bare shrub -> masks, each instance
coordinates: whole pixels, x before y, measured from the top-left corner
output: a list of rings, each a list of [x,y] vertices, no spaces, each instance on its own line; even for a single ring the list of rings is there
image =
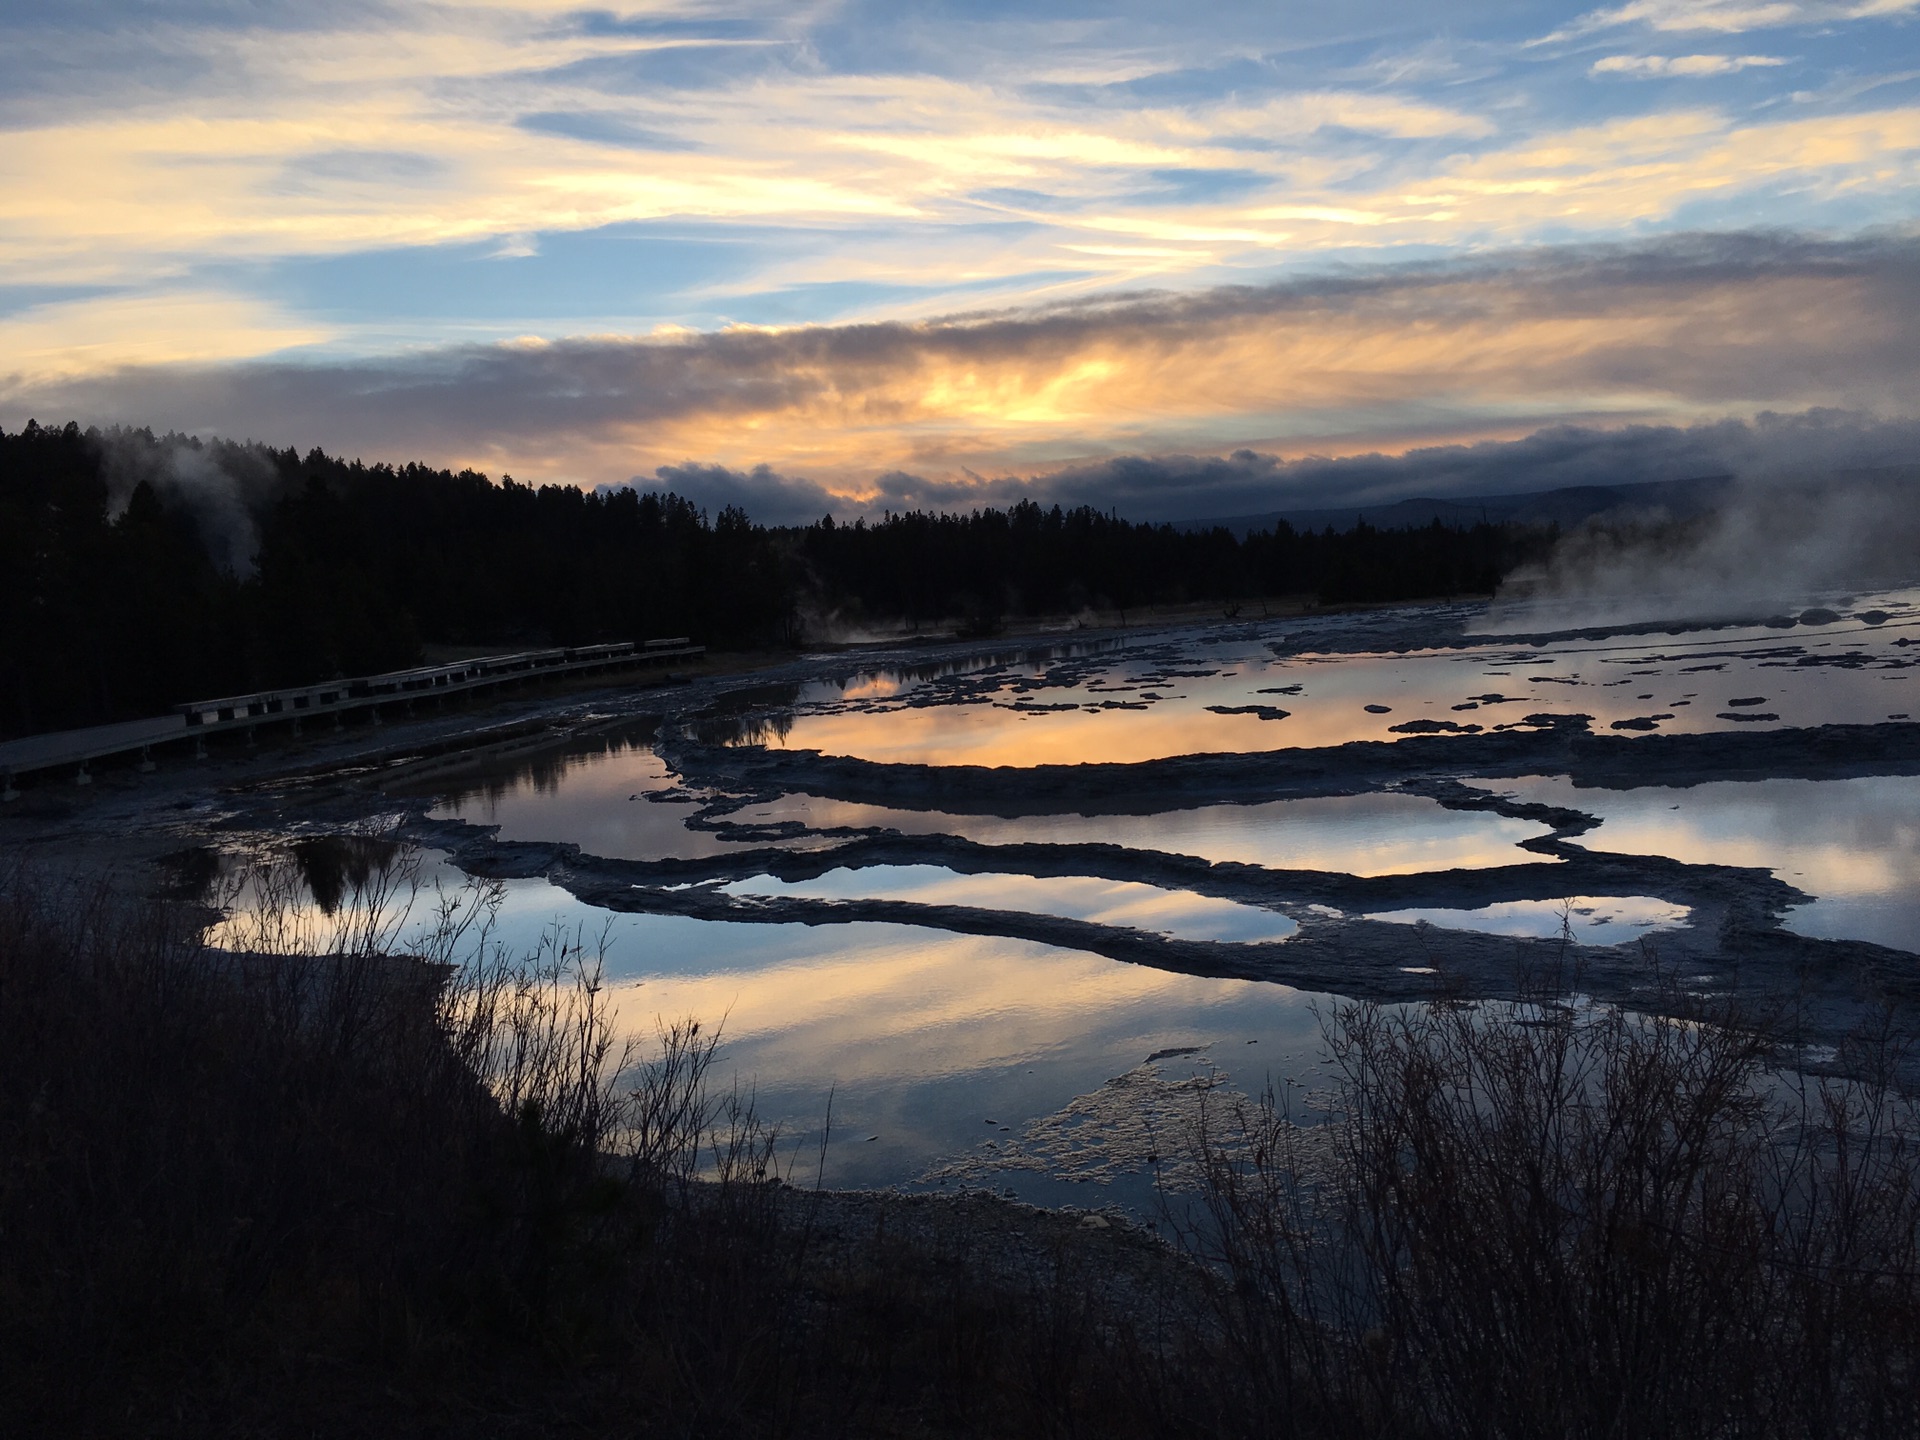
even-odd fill
[[[318,907],[293,866],[273,857],[244,875],[247,904],[219,932],[228,949],[205,944],[198,918],[176,907],[132,901],[103,882],[64,881],[17,866],[0,872],[0,1093],[20,1099],[0,1108],[0,1412],[58,1429],[106,1400],[150,1420],[145,1396],[217,1395],[228,1370],[259,1374],[289,1363],[434,1369],[448,1352],[575,1332],[605,1299],[590,1257],[614,1239],[612,1181],[602,1172],[601,1147],[621,1124],[615,1049],[596,956],[568,934],[553,931],[531,956],[513,956],[491,940],[498,889],[424,890],[415,856],[388,847]]]
[[[1526,1004],[1474,1005],[1455,999],[1409,1008],[1343,1004],[1324,1019],[1335,1078],[1318,1115],[1297,1115],[1295,1097],[1275,1091],[1208,1118],[1195,1142],[1205,1176],[1203,1217],[1186,1234],[1222,1274],[1218,1330],[1232,1359],[1229,1406],[1250,1429],[1272,1434],[1833,1436],[1913,1433],[1920,1420],[1912,1367],[1920,1342],[1920,1113],[1895,1086],[1890,1036],[1860,1037],[1852,1081],[1775,1072],[1772,1024],[1728,1002],[1698,1001],[1670,985],[1651,1015],[1583,1004],[1551,973]]]

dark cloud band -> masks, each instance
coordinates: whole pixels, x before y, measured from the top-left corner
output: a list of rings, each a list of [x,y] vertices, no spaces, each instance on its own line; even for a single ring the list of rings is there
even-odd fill
[[[869,508],[976,503],[1028,492],[1160,516],[1211,515],[1418,493],[1490,492],[1734,470],[1773,463],[1869,463],[1912,456],[1909,428],[1865,417],[1910,414],[1920,372],[1920,241],[1902,234],[1825,241],[1783,235],[1688,236],[1642,245],[1538,250],[1183,294],[1135,294],[1068,305],[940,319],[652,338],[457,347],[397,357],[130,369],[79,379],[0,382],[0,416],[129,423],[312,444],[350,453],[461,462],[608,482],[667,461],[674,482],[765,514],[815,514],[858,493]],[[940,411],[940,377],[997,374],[1010,392],[1039,387],[1096,359],[1122,376],[1121,394],[1051,453],[1102,456],[1116,449],[1207,451],[1201,429],[1227,454],[1036,464],[1009,427]],[[1515,432],[1527,414],[1542,428],[1519,443],[1430,447],[1395,456],[1283,461],[1238,439],[1286,433],[1341,435],[1348,451],[1368,435]],[[1160,444],[1134,420],[1127,394],[1151,398],[1157,385],[1208,400],[1196,369],[1243,397],[1241,404],[1180,417],[1181,443]],[[762,464],[725,466],[746,434],[778,435],[783,424],[833,438],[871,436],[868,451],[833,465],[798,463],[771,438]],[[914,461],[911,435],[945,425],[1002,478],[983,481],[954,458]],[[1590,416],[1624,404],[1671,424],[1596,428]],[[1800,418],[1687,425],[1687,418],[1772,409]],[[727,454],[670,452],[700,435],[727,437]],[[1540,396],[1580,425],[1545,423]]]

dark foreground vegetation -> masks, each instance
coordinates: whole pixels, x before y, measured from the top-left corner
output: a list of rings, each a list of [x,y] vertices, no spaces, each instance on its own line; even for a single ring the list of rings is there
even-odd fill
[[[18,872],[0,878],[0,1409],[10,1435],[995,1435],[1405,1437],[1834,1437],[1920,1434],[1920,1128],[1912,1103],[1884,1083],[1890,1042],[1871,1036],[1846,1057],[1860,1079],[1813,1082],[1769,1070],[1766,1026],[1720,1009],[1663,1022],[1562,1004],[1553,985],[1531,1006],[1345,1007],[1327,1017],[1334,1093],[1310,1098],[1324,1123],[1297,1126],[1284,1097],[1217,1107],[1186,1141],[1200,1186],[1167,1202],[1186,1249],[1119,1285],[1093,1230],[1059,1228],[1011,1268],[1000,1230],[890,1228],[887,1212],[830,1236],[788,1153],[738,1100],[709,1092],[712,1038],[682,1023],[637,1064],[616,1054],[590,957],[563,942],[519,960],[486,948],[484,893],[425,904],[432,923],[402,948],[393,904],[406,871],[375,847],[317,841],[301,860],[338,905],[332,929],[303,929],[284,865],[257,873],[240,957],[207,950],[189,913]]]
[[[841,627],[954,624],[988,634],[1008,617],[1206,601],[1226,608],[1273,596],[1365,601],[1490,592],[1509,569],[1546,551],[1550,534],[1498,526],[1296,533],[1285,525],[1244,539],[1026,503],[964,515],[904,514],[869,524],[766,528],[732,507],[712,517],[678,495],[532,486],[418,466],[367,465],[339,457],[138,431],[34,426],[0,438],[0,737],[143,716],[180,702],[410,666],[428,644],[498,648],[684,635],[731,648],[832,639]]]

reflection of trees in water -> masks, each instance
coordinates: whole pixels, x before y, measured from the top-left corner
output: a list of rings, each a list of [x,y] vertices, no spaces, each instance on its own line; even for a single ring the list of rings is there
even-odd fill
[[[800,715],[818,711],[837,712],[898,703],[897,690],[916,685],[952,685],[956,694],[935,696],[938,700],[963,699],[984,682],[1029,684],[1031,676],[1003,674],[1012,666],[1031,666],[1037,671],[1113,649],[1120,640],[1100,640],[978,650],[958,656],[910,664],[863,666],[849,673],[808,683],[786,682],[746,686],[723,695],[687,721],[688,736],[701,745],[732,747],[785,743]],[[847,696],[847,691],[876,682],[896,688],[894,694]],[[1059,682],[1070,685],[1086,678],[1077,670]]]
[[[447,803],[458,807],[479,798],[491,806],[512,792],[530,785],[537,794],[555,793],[570,773],[635,750],[649,749],[657,732],[657,722],[650,718],[642,725],[621,731],[577,738],[562,748],[529,756],[515,763],[511,768],[486,776],[448,795]]]
[[[195,846],[160,857],[156,863],[161,875],[161,893],[164,897],[196,903],[206,903],[226,871],[222,854],[216,847]]]
[[[688,732],[699,744],[717,746],[763,745],[772,740],[784,740],[794,724],[794,709],[803,693],[801,684],[782,683],[747,686],[724,695],[688,720]]]
[[[869,677],[878,678],[897,685],[913,682],[923,683],[978,675],[1014,665],[1030,665],[1037,668],[1080,659],[1118,648],[1125,643],[1119,639],[1066,642],[1037,646],[1009,647],[970,652],[960,657],[909,664],[864,668],[840,683],[843,689]]]
[[[754,711],[788,709],[799,703],[803,687],[794,681],[751,685],[730,691],[720,696],[697,713],[696,719],[721,718],[746,715]]]
[[[217,854],[218,874],[200,900],[223,915],[208,932],[208,941],[222,948],[260,955],[301,956],[394,954],[415,940],[407,930],[423,895],[430,901],[428,919],[442,914],[449,897],[424,875],[420,852],[379,830],[304,836],[252,849]]]
[[[253,903],[253,895],[270,873],[289,896],[311,898],[323,916],[332,917],[353,897],[382,888],[401,863],[402,844],[382,834],[347,833],[303,837],[270,847],[266,854],[226,851],[210,846],[197,846],[160,858],[166,896],[224,909]]]
[[[302,837],[213,854],[219,873],[201,901],[221,914],[203,933],[203,943],[240,956],[286,963],[253,973],[270,981],[278,1014],[302,1014],[319,1002],[372,1003],[376,1010],[351,1012],[372,1019],[394,984],[416,976],[429,983],[423,994],[431,1003],[453,1006],[437,1013],[460,1024],[461,1006],[487,998],[473,987],[554,974],[549,961],[567,958],[576,946],[557,919],[548,925],[534,951],[510,953],[494,938],[506,882],[467,876],[429,860],[428,853],[389,830]],[[534,992],[514,981],[515,1006],[532,999]],[[297,960],[341,961],[339,968],[301,966]],[[531,1032],[511,1031],[523,1044]],[[521,1059],[546,1063],[531,1051]]]
[[[349,891],[356,894],[366,892],[374,879],[392,869],[400,847],[397,841],[374,835],[329,835],[296,840],[289,846],[301,879],[324,915],[332,917]]]
[[[718,716],[697,718],[691,724],[692,735],[700,744],[714,746],[736,746],[767,745],[770,741],[784,742],[795,722],[794,711],[782,709],[735,716]]]

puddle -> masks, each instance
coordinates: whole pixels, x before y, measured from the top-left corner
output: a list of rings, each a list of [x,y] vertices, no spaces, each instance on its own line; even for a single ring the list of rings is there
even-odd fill
[[[1298,923],[1277,912],[1185,891],[1086,876],[1042,877],[1003,873],[965,874],[934,865],[880,865],[856,868],[837,868],[813,879],[788,883],[764,874],[720,887],[729,896],[839,900],[880,899],[1050,915],[1160,934],[1187,940],[1238,942],[1283,940],[1298,932]]]
[[[1565,930],[1577,944],[1604,946],[1618,945],[1685,924],[1689,914],[1688,908],[1646,896],[1574,897],[1555,901],[1533,900],[1502,902],[1475,909],[1409,909],[1367,915],[1366,919],[1405,924],[1427,924],[1442,928],[1521,937],[1558,938]]]
[[[1574,787],[1564,776],[1480,783],[1502,793],[1585,811],[1603,822],[1577,841],[1588,849],[1670,857],[1679,861],[1765,868],[1817,899],[1785,913],[1784,927],[1809,937],[1860,940],[1920,952],[1920,775],[1826,780],[1778,779],[1712,782],[1684,788],[1652,787],[1622,791]]]
[[[647,741],[611,742],[516,766],[444,797],[430,812],[431,818],[454,818],[499,827],[499,838],[508,841],[557,841],[578,843],[585,852],[609,858],[642,861],[716,856],[736,847],[710,832],[689,828],[684,821],[708,797],[684,790]]]
[[[1548,858],[1514,849],[1521,841],[1551,833],[1545,825],[1485,813],[1449,810],[1422,795],[1374,794],[1275,801],[1249,805],[1219,804],[1147,815],[1073,815],[1006,818],[892,808],[797,794],[737,812],[728,818],[742,824],[798,822],[815,829],[884,827],[910,835],[952,835],[983,844],[1108,844],[1281,869],[1304,869],[1377,876],[1493,867]]]

